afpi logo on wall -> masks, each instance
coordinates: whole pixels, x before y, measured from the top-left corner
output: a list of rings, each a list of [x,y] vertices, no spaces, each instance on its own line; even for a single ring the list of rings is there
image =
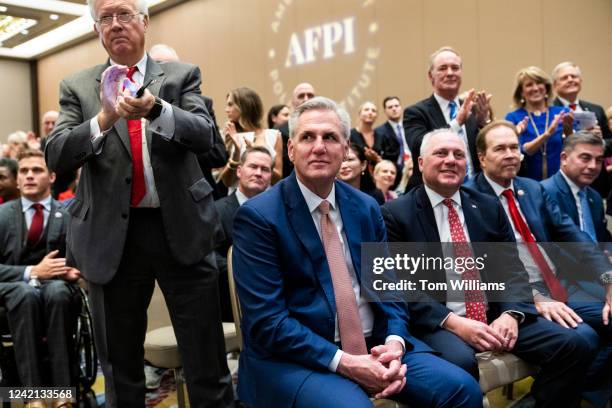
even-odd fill
[[[340,104],[346,108],[352,108],[359,104],[366,90],[370,87],[380,54],[380,49],[377,44],[376,35],[379,29],[375,16],[374,0],[356,0],[345,5],[326,2],[313,2],[309,0],[280,0],[276,6],[267,41],[267,57],[270,63],[269,77],[272,82],[273,92],[279,103],[290,104],[292,88],[299,82],[312,82],[318,93],[331,96],[332,91]],[[326,3],[326,7],[316,7]]]

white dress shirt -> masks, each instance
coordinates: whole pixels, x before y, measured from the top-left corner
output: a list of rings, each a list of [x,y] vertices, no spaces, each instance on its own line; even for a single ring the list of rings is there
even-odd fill
[[[403,146],[404,155],[409,154],[410,150],[409,146],[408,146],[402,121],[394,122],[390,120],[388,120],[389,125],[391,126],[395,134],[399,137],[402,142]],[[402,157],[398,159],[402,161],[404,161],[404,157]],[[401,133],[398,134],[398,124]]]
[[[451,130],[457,133],[461,137],[464,142],[466,150],[467,172],[468,177],[473,177],[474,173],[474,169],[470,152],[469,144],[467,138],[467,132],[464,123],[463,125],[459,125],[456,118],[452,120],[450,118],[450,110],[449,105],[450,101],[434,93],[434,97],[438,103],[440,107],[445,119]],[[457,114],[461,105],[458,97],[455,97],[454,101],[456,106],[456,112]]]
[[[138,207],[147,207],[156,208],[160,206],[159,199],[157,192],[147,144],[146,131],[147,122],[150,130],[169,140],[173,138],[175,127],[174,115],[172,105],[162,100],[163,107],[160,116],[154,120],[150,122],[143,118],[142,121],[142,149],[144,173],[146,189],[146,193]],[[96,155],[101,153],[103,145],[103,139],[109,129],[101,130],[98,123],[96,115],[90,121],[90,135],[92,142],[94,152]],[[132,80],[138,87],[142,87],[146,71],[147,61],[148,55],[145,53],[141,60],[135,66],[139,69],[133,73]],[[110,60],[110,65],[117,65],[114,61]]]
[[[374,316],[373,311],[369,303],[361,294],[360,284],[357,278],[347,241],[340,212],[335,199],[335,183],[333,186],[327,198],[323,199],[310,190],[296,177],[297,182],[308,207],[310,213],[315,226],[321,240],[321,214],[318,208],[320,204],[323,200],[327,200],[330,205],[330,210],[329,215],[336,228],[343,250],[345,260],[352,284],[353,291],[355,294],[364,336],[366,338],[371,336],[374,323]],[[328,366],[331,371],[335,372],[343,354],[342,350],[338,350]],[[340,339],[337,316],[335,317],[335,333],[334,338],[337,343]],[[385,342],[392,340],[397,340],[405,346],[404,340],[399,336],[392,335],[387,337]]]
[[[543,281],[540,270],[534,260],[526,245],[520,245],[525,242],[520,233],[516,228],[511,217],[506,197],[502,193],[507,189],[511,189],[514,192],[513,182],[511,181],[510,186],[506,188],[495,182],[483,173],[483,174],[499,199],[506,214],[513,231],[515,239],[519,245],[517,245],[520,259],[528,273],[530,283],[539,282]],[[544,258],[555,275],[557,274],[556,268],[554,264],[548,256],[545,250],[538,244],[538,246]],[[525,217],[521,209],[520,204],[516,196],[515,197],[515,203],[524,222],[529,226]],[[540,293],[535,289],[533,289],[533,294]]]
[[[22,196],[21,199],[22,210],[25,218],[26,226],[26,230],[29,231],[35,212],[35,209],[31,206],[37,202],[35,202],[28,199]],[[38,203],[43,205],[43,233],[46,228],[50,214],[52,198],[50,194],[49,196],[38,202]],[[23,279],[25,282],[29,281],[31,272],[32,266],[27,266],[24,272]]]

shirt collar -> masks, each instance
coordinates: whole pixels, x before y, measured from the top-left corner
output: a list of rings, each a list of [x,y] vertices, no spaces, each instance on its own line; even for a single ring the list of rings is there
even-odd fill
[[[574,195],[577,195],[579,191],[583,190],[578,186],[561,170],[560,171],[560,172],[563,177],[568,184],[571,190]]]
[[[237,188],[236,191],[236,197],[239,204],[241,206],[249,199],[247,196],[240,191],[240,188]]]
[[[49,212],[50,212],[51,208],[51,203],[52,199],[51,194],[44,199],[38,202],[38,203],[42,204],[45,210]],[[22,210],[24,212],[28,210],[35,202],[28,199],[22,196],[21,198]]]
[[[438,103],[442,111],[445,112],[448,108],[450,101],[446,99],[435,93],[434,92],[434,97]],[[456,96],[453,100],[458,108],[459,108],[460,104],[458,96]]]
[[[303,184],[300,182],[299,178],[296,177],[297,182],[300,189],[308,207],[310,213],[311,213],[318,208],[320,204],[324,199],[320,197],[310,190]],[[335,183],[334,183],[330,192],[327,198],[325,198],[330,204],[331,210],[336,209],[335,196]]]
[[[147,61],[148,57],[146,51],[143,56],[135,66],[139,69],[138,70],[142,75],[144,78],[146,71]],[[111,59],[110,60],[110,64],[113,65],[119,65]]]
[[[426,185],[424,185],[425,190],[432,206],[434,208],[444,201],[447,198],[442,196],[436,192]],[[461,208],[461,197],[458,189],[450,198],[454,203]]]
[[[562,97],[557,95],[558,98],[562,103],[565,107],[570,107],[568,106],[572,103],[567,100],[563,98]],[[574,103],[575,105],[579,106],[580,102],[578,98],[577,97]]]
[[[494,191],[497,197],[500,197],[505,190],[510,189],[514,194],[513,180],[511,180],[510,185],[509,187],[504,187],[494,181],[490,178],[483,172],[483,174],[490,185]]]

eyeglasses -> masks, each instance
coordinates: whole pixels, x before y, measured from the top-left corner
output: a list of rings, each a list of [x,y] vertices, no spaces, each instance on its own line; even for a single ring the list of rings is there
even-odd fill
[[[118,22],[125,24],[130,22],[134,17],[143,14],[141,13],[137,13],[133,14],[127,13],[119,13],[121,14],[116,14],[102,17],[95,22],[102,26],[107,26],[112,25],[113,21],[116,16]]]

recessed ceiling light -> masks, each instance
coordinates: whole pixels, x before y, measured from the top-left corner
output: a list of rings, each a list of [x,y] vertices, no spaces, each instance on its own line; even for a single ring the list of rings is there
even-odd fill
[[[0,6],[0,12],[6,12],[8,9],[6,6]]]
[[[59,16],[56,14],[50,14],[49,17],[51,20],[55,20],[54,21],[59,19]]]

